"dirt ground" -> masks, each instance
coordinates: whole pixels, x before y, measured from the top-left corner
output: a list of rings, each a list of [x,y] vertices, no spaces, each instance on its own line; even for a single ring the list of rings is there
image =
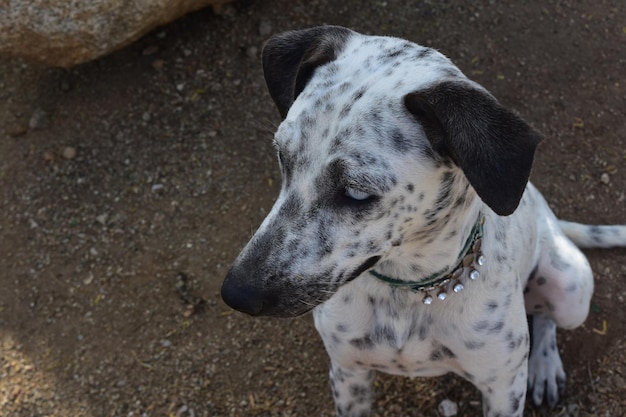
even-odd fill
[[[397,35],[438,49],[544,134],[532,177],[560,217],[590,223],[626,223],[626,4],[622,1],[421,1],[239,0],[217,16],[206,9],[157,30],[122,51],[70,70],[46,69],[3,57],[0,63],[0,416],[39,416],[333,416],[333,406],[327,378],[327,357],[309,316],[296,319],[253,319],[231,311],[219,298],[219,288],[230,263],[268,211],[281,183],[270,137],[280,118],[265,89],[259,60],[263,42],[274,32],[326,23],[344,25],[365,33]],[[578,330],[559,333],[568,379],[566,395],[554,411],[527,406],[526,416],[626,416],[626,285],[626,250],[587,251],[596,275],[596,291],[588,322]],[[429,380],[379,376],[374,416],[438,416],[437,406],[444,398],[456,402],[461,416],[480,415],[480,397],[477,390],[453,375]]]

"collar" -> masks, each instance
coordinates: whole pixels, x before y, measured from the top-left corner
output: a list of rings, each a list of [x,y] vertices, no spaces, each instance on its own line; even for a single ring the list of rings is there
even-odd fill
[[[467,276],[470,280],[475,280],[480,277],[480,273],[477,269],[478,266],[483,266],[486,260],[480,251],[482,239],[484,231],[484,216],[481,214],[472,229],[458,257],[458,261],[452,266],[447,267],[418,281],[405,281],[399,280],[386,276],[375,271],[373,269],[369,271],[371,275],[395,288],[403,288],[408,289],[414,292],[422,292],[426,294],[422,300],[424,304],[428,305],[432,303],[434,299],[431,293],[437,292],[436,297],[440,300],[445,300],[450,292],[450,290],[455,293],[461,292],[464,288],[463,282]]]

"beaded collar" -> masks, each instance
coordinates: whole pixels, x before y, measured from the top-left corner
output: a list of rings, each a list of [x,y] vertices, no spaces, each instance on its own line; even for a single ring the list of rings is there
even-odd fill
[[[484,265],[486,261],[480,250],[484,230],[484,217],[482,214],[475,224],[459,255],[457,263],[452,267],[449,266],[417,282],[413,281],[403,281],[388,277],[373,270],[369,271],[373,276],[395,288],[403,288],[408,289],[414,292],[420,292],[424,293],[423,304],[430,305],[434,300],[433,293],[438,300],[445,300],[451,292],[458,293],[465,288],[463,282],[468,278],[473,281],[477,280],[481,276],[477,268]]]

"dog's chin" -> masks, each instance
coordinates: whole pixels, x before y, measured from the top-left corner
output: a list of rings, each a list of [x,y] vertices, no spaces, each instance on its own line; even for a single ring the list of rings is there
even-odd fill
[[[294,318],[302,316],[310,312],[316,307],[321,304],[327,300],[316,300],[316,302],[288,305],[283,305],[269,306],[264,308],[261,313],[256,316],[261,316],[281,318]]]
[[[303,316],[312,311],[316,306],[305,305],[303,306],[291,307],[283,310],[279,309],[274,311],[270,311],[266,314],[268,317],[287,318],[295,318]]]

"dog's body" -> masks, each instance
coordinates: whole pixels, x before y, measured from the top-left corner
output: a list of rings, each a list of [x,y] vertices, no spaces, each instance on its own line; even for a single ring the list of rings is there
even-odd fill
[[[338,416],[369,416],[374,370],[409,376],[433,376],[453,372],[473,382],[482,391],[484,416],[522,416],[527,386],[536,404],[555,405],[566,378],[556,345],[556,325],[573,329],[586,319],[593,288],[592,272],[586,259],[570,239],[582,246],[626,245],[626,226],[585,226],[557,220],[538,191],[527,182],[538,137],[521,119],[501,107],[483,88],[468,80],[448,59],[435,51],[395,38],[364,36],[340,27],[323,27],[287,33],[271,39],[264,51],[264,70],[270,92],[285,119],[276,133],[284,185],[273,209],[235,263],[222,287],[222,296],[232,307],[254,315],[296,316],[314,308],[315,323],[331,359],[331,381]]]

